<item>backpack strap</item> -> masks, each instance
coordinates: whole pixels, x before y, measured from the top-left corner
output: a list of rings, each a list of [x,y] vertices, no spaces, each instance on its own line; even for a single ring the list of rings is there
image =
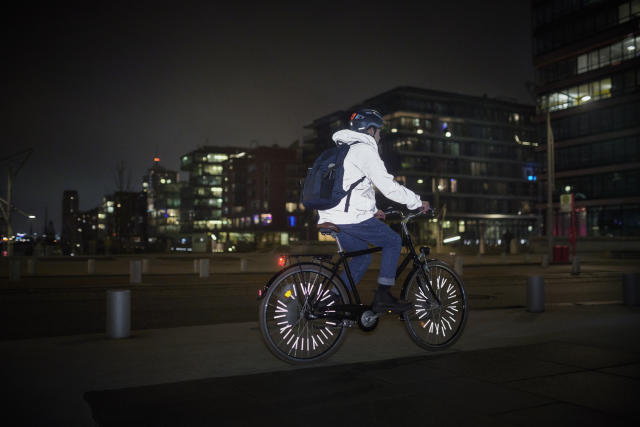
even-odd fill
[[[364,176],[358,180],[351,184],[347,192],[347,196],[345,206],[344,212],[348,212],[350,202],[350,198],[352,193],[352,190],[363,181],[366,177]]]
[[[348,190],[347,191],[347,195],[344,212],[348,212],[349,207],[350,203],[350,199],[353,189],[363,181],[366,177],[364,176],[358,180],[351,184]],[[361,141],[356,141],[348,145],[350,146],[363,142]]]

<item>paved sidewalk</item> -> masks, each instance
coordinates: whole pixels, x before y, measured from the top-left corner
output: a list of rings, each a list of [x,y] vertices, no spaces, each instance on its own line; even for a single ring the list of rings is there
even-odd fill
[[[351,425],[384,426],[392,425],[485,426],[616,426],[637,418],[640,413],[636,398],[640,395],[640,354],[611,348],[551,341],[539,344],[463,352],[438,356],[423,356],[309,369],[199,380],[87,393],[85,397],[92,407],[95,420],[106,426],[141,425],[280,425],[301,426]]]
[[[619,418],[634,412],[625,405],[638,391],[640,312],[620,305],[551,306],[546,313],[533,314],[520,309],[471,311],[466,331],[458,343],[446,353],[426,353],[410,341],[401,322],[391,317],[383,319],[377,330],[369,334],[352,329],[338,353],[328,360],[309,368],[292,367],[275,359],[264,347],[255,322],[135,331],[130,339],[108,341],[103,334],[94,334],[0,342],[2,358],[3,400],[22,425],[92,425],[96,419],[105,424],[181,425],[200,424],[247,424],[253,408],[262,408],[285,423],[287,411],[322,410],[324,402],[346,417],[352,403],[356,413],[372,417],[371,422],[388,419],[378,413],[401,410],[403,396],[436,421],[449,413],[452,423],[465,413],[468,421],[481,422],[495,418],[505,411],[532,410],[538,405],[580,415],[585,408]],[[569,375],[558,385],[543,378],[561,375]],[[481,350],[540,344],[529,349]],[[584,393],[584,400],[556,393]],[[477,402],[494,402],[488,409],[471,404]],[[317,394],[304,394],[310,383]],[[406,417],[418,417],[421,412],[413,412]],[[617,397],[618,404],[605,403]],[[442,388],[442,396],[434,392]]]

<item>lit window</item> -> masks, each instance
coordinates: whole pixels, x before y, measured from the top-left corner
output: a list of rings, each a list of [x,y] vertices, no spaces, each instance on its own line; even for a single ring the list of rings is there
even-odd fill
[[[450,192],[457,192],[457,180],[453,178],[450,178]]]
[[[587,54],[584,54],[577,57],[577,68],[578,74],[586,72],[588,69],[588,59]]]
[[[298,203],[292,202],[288,202],[285,204],[285,208],[287,212],[293,212],[296,210],[297,204]]]
[[[263,225],[268,225],[272,223],[272,216],[270,213],[266,213],[264,214],[260,214],[260,221],[262,224]]]

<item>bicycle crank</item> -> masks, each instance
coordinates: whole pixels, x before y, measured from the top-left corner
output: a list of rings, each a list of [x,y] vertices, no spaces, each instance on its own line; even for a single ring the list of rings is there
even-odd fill
[[[359,327],[362,331],[369,332],[373,330],[377,327],[379,320],[379,314],[374,313],[372,310],[364,310],[360,315],[357,322]]]

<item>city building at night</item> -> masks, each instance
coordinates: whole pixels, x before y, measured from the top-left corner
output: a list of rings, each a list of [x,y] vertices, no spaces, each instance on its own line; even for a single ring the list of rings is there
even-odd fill
[[[360,107],[376,108],[384,115],[385,125],[379,149],[389,172],[394,175],[396,180],[420,195],[423,200],[429,200],[444,216],[438,221],[416,223],[421,241],[442,242],[453,238],[456,245],[475,246],[484,251],[485,246],[500,246],[505,235],[513,236],[515,242],[527,243],[529,237],[539,234],[540,218],[535,209],[537,194],[537,168],[533,149],[537,144],[533,123],[534,107],[507,100],[473,96],[409,87],[399,87],[368,99],[344,111],[338,111],[318,119],[306,127],[313,130],[313,134],[304,141],[305,152],[304,161],[310,165],[319,152],[333,144],[331,137],[334,131],[348,127],[348,114]],[[377,206],[382,207],[390,202],[381,200]]]
[[[159,164],[160,159],[155,156],[153,165],[144,176],[142,184],[143,191],[146,195],[149,244],[159,250],[164,250],[179,238],[180,230],[180,199],[182,183],[179,182],[179,172],[168,170]]]
[[[244,150],[236,147],[203,146],[181,156],[181,170],[189,173],[187,184],[181,187],[180,226],[181,232],[180,249],[187,249],[196,252],[208,252],[218,250],[217,240],[219,232],[227,220],[223,215],[225,168],[231,155],[238,154]]]
[[[302,218],[304,210],[300,203],[300,178],[305,174],[298,158],[298,149],[275,147],[257,147],[238,154],[231,154],[225,169],[224,203],[223,210],[224,224],[221,239],[227,246],[238,249],[255,247],[259,248],[286,245],[300,238],[303,225]]]
[[[112,194],[104,196],[102,204],[98,207],[98,235],[104,246],[105,253],[133,252],[145,250],[148,242],[147,227],[147,198],[145,192],[116,191]]]
[[[66,190],[63,192],[62,205],[62,220],[61,243],[63,254],[68,255],[78,248],[81,243],[81,231],[78,223],[80,211],[79,210],[79,198],[77,190]]]
[[[537,148],[538,162],[545,167],[545,172],[538,177],[540,186],[547,188],[547,148],[553,147],[555,181],[553,188],[553,224],[555,236],[568,236],[571,228],[571,212],[563,212],[559,205],[561,195],[565,193],[574,195],[574,223],[577,236],[585,238],[640,236],[640,69],[640,1],[578,1],[536,0],[532,2],[533,60],[536,72],[537,127],[541,144]],[[547,146],[547,113],[549,113],[552,138]],[[544,210],[547,206],[546,190],[542,190],[545,195],[538,206]]]
[[[61,245],[62,253],[66,255],[74,255],[97,254],[98,248],[105,249],[100,246],[98,231],[99,233],[99,225],[98,221],[99,209],[95,208],[87,211],[81,211],[79,208],[79,196],[77,191],[73,190],[63,191],[62,208],[63,206],[62,224]]]

